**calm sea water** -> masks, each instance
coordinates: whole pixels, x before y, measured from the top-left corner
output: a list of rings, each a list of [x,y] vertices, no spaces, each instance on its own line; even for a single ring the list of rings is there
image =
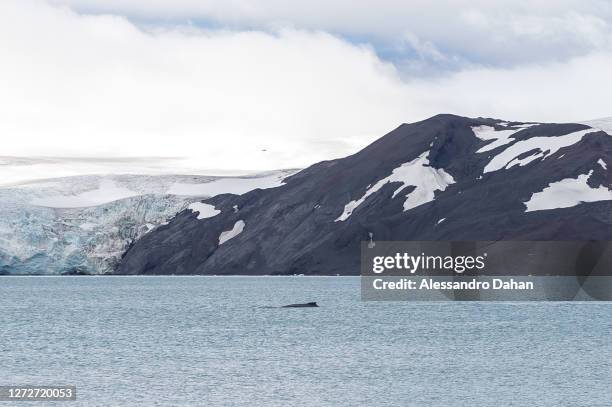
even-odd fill
[[[358,278],[305,277],[0,277],[0,385],[27,384],[76,384],[78,399],[67,406],[175,406],[179,405],[234,406],[612,406],[612,303],[361,303]],[[261,307],[308,301],[318,301],[320,309],[273,309]]]

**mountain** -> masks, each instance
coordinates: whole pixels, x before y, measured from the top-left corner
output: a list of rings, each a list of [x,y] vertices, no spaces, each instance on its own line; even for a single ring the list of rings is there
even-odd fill
[[[403,124],[356,154],[345,158],[321,162],[285,179],[283,185],[265,190],[257,189],[241,195],[223,194],[201,202],[200,211],[183,210],[168,223],[143,236],[123,255],[116,272],[124,274],[359,274],[359,242],[366,240],[551,240],[612,239],[612,181],[608,167],[612,162],[612,137],[600,129],[606,121],[595,124],[568,123],[564,124],[511,122],[486,118],[468,118],[443,114],[412,124]]]
[[[13,183],[0,187],[0,274],[102,274],[114,271],[126,250],[137,240],[174,217],[178,212],[191,208],[198,209],[200,199],[223,193],[244,193],[256,188],[268,188],[278,186],[291,171],[278,171],[247,177],[218,177],[187,175],[97,175],[75,176]],[[31,165],[30,160],[20,163],[21,173],[15,172],[13,178],[37,169],[38,161]],[[14,165],[14,160],[7,160],[5,166]]]

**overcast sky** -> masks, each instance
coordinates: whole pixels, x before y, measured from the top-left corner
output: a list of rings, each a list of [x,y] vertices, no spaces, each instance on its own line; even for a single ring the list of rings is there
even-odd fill
[[[388,0],[293,1],[119,0],[1,0],[0,11],[0,156],[130,157],[134,156],[183,157],[188,168],[257,170],[298,167],[350,154],[402,123],[420,120],[441,112],[524,121],[576,121],[612,115],[612,2],[591,0],[392,1]]]

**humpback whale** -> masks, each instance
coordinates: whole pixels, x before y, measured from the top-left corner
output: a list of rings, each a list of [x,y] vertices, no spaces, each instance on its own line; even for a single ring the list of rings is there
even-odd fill
[[[317,303],[315,302],[307,302],[309,303],[291,304],[283,306],[281,307],[284,308],[292,308],[311,307],[318,307]]]

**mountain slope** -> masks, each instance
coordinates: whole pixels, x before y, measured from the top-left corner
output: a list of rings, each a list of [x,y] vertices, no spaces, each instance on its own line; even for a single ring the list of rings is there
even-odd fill
[[[192,211],[183,211],[167,224],[146,235],[131,247],[120,262],[117,273],[127,274],[359,274],[359,243],[364,240],[493,240],[505,239],[544,240],[612,239],[612,196],[609,166],[612,162],[612,136],[584,124],[551,124],[504,122],[492,119],[474,119],[448,115],[438,115],[422,122],[402,125],[356,154],[346,158],[318,163],[286,179],[284,185],[266,190],[255,190],[242,195],[219,195],[202,203],[211,206],[209,216],[199,219]]]

